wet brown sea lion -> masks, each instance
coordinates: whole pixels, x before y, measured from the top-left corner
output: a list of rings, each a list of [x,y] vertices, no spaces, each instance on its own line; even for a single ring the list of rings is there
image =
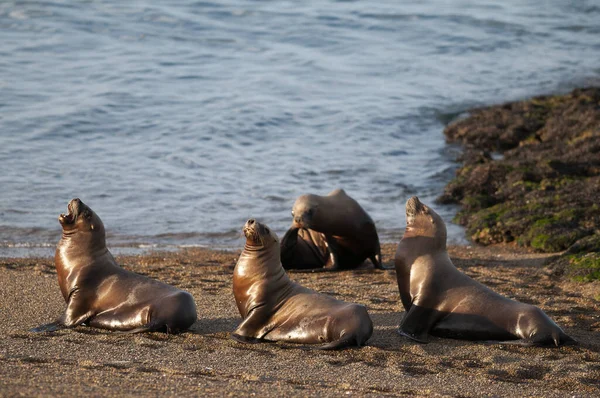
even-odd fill
[[[317,348],[326,349],[334,349],[352,345],[361,346],[370,338],[373,329],[371,320],[364,306],[344,302],[306,288],[290,280],[281,264],[280,257],[280,246],[276,234],[263,224],[251,219],[245,223],[243,230],[246,240],[245,246],[235,267],[233,278],[233,290],[238,308],[243,320],[231,337],[243,343],[257,342],[262,340],[309,344],[323,344]]]
[[[286,233],[281,241],[281,261],[284,269],[310,269],[321,268],[327,265],[330,258],[330,254],[325,235],[319,232],[309,229],[292,227]]]
[[[78,199],[73,199],[68,206],[68,214],[60,214],[59,221],[63,230],[62,237],[57,246],[55,257],[55,262],[60,288],[67,305],[66,312],[56,321],[31,330],[42,332],[74,327],[81,324],[109,330],[130,332],[163,331],[174,333],[183,331],[192,325],[197,319],[195,303],[191,295],[179,289],[121,268],[106,247],[104,226],[101,220],[91,209]]]
[[[532,345],[558,345],[574,342],[540,308],[503,297],[458,270],[451,261],[446,250],[446,227],[442,218],[429,207],[421,203],[417,197],[411,197],[406,204],[407,228],[396,252],[395,261],[397,279],[401,300],[406,311],[398,330],[400,334],[422,343],[427,342],[429,334],[460,339],[495,341],[507,344]]]
[[[371,218],[361,206],[341,189],[337,189],[325,196],[321,196],[310,194],[300,196],[294,204],[292,213],[293,221],[292,228],[303,228],[313,230],[324,234],[329,248],[332,263],[334,268],[345,269],[357,267],[369,258],[376,268],[385,269],[381,262],[381,253],[379,240],[375,225]]]

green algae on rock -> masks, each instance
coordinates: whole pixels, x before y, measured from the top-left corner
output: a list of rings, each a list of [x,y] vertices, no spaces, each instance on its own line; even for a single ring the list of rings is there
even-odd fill
[[[473,110],[469,117],[451,124],[445,130],[447,141],[461,143],[466,148],[460,160],[464,165],[457,171],[456,178],[449,183],[439,201],[443,203],[459,203],[462,207],[454,221],[466,226],[468,235],[474,242],[485,244],[516,241],[520,245],[530,247],[542,252],[556,252],[564,250],[586,238],[600,236],[600,88],[576,89],[567,95],[537,97],[533,99]],[[598,254],[600,250],[600,239],[592,238],[582,253],[571,253],[566,272],[574,278],[585,280],[600,279],[600,271],[580,271],[585,270],[600,270]]]

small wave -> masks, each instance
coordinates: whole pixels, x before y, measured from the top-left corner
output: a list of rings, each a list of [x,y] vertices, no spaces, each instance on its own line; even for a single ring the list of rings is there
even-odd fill
[[[0,242],[0,247],[9,248],[42,248],[55,247],[57,243],[41,243],[19,242]]]

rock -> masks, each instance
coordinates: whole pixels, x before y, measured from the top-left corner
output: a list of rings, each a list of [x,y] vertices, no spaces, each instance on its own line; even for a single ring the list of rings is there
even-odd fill
[[[454,221],[466,226],[468,235],[474,242],[485,244],[514,241],[542,252],[560,252],[576,244],[582,247],[581,239],[587,239],[585,253],[600,252],[600,201],[600,88],[576,89],[567,95],[537,97],[529,100],[474,110],[470,116],[448,126],[445,131],[448,142],[460,142],[466,149],[460,160],[463,164],[438,200],[443,203],[459,203],[462,208]],[[502,156],[490,156],[499,152]]]

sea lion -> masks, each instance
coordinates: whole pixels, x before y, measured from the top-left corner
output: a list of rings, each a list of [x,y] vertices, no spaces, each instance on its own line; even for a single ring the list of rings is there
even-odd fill
[[[530,345],[558,345],[575,342],[567,335],[540,309],[534,306],[509,299],[498,294],[458,270],[449,258],[446,248],[447,233],[445,224],[441,217],[430,208],[420,202],[416,196],[407,201],[406,208],[407,228],[396,252],[395,259],[397,279],[401,300],[406,312],[397,331],[402,335],[425,344],[429,334],[460,339],[494,341],[507,344]]]
[[[62,227],[62,237],[57,246],[55,257],[55,263],[60,288],[67,305],[66,311],[57,321],[32,329],[32,331],[42,332],[74,327],[84,323],[89,326],[116,331],[130,332],[165,331],[170,334],[183,331],[192,325],[197,319],[196,308],[193,298],[189,293],[168,285],[124,269],[118,265],[106,246],[104,225],[96,213],[77,198],[68,203],[68,213],[59,215],[59,221]]]
[[[289,229],[281,240],[281,261],[284,269],[312,269],[325,267],[330,259],[330,254],[325,235],[319,232],[309,229],[293,227]]]
[[[246,343],[257,342],[262,340],[309,344],[324,344],[317,348],[326,349],[335,349],[353,345],[361,346],[370,338],[373,329],[372,322],[364,306],[344,302],[306,288],[290,280],[281,264],[279,242],[276,234],[266,226],[250,218],[243,227],[243,232],[246,238],[245,246],[234,269],[233,282],[233,291],[238,308],[243,320],[232,335],[234,339]]]
[[[337,189],[324,196],[309,194],[300,196],[295,202],[292,212],[293,221],[292,228],[303,228],[313,230],[324,234],[327,242],[331,258],[331,262],[334,268],[345,269],[357,267],[369,258],[375,267],[381,269],[386,269],[381,262],[381,253],[379,239],[374,222],[364,209],[342,189]]]

